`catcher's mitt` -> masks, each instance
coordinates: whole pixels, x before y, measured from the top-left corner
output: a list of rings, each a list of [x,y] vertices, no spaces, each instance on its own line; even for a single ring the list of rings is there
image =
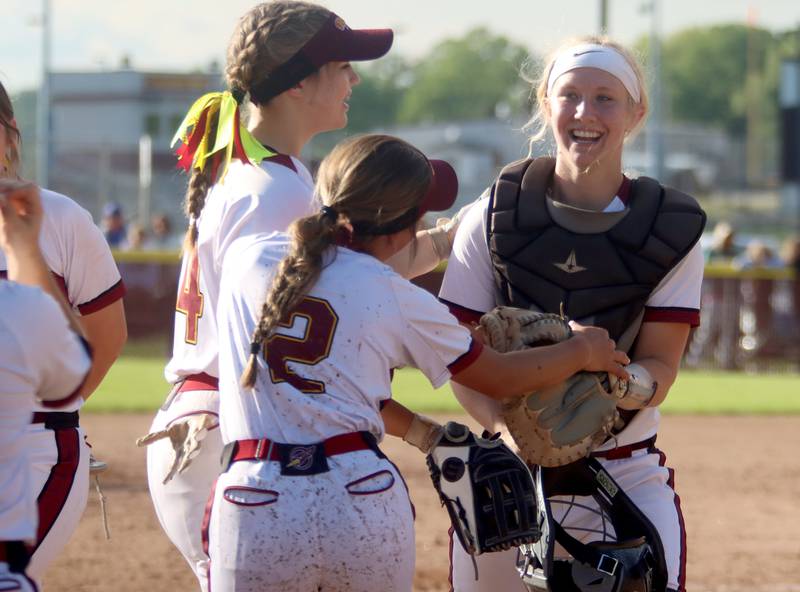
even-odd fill
[[[488,439],[475,436],[466,426],[450,421],[444,428],[441,439],[426,457],[433,484],[449,514],[454,531],[465,550],[472,555],[504,550],[538,540],[539,534],[533,479],[526,464],[496,436]]]
[[[503,417],[523,459],[530,464],[550,467],[568,464],[586,456],[607,438],[619,417],[617,406],[619,399],[617,389],[611,389],[607,373],[579,372],[558,385],[519,397],[503,405]],[[573,336],[567,320],[560,316],[509,307],[498,307],[483,316],[480,321],[490,346],[497,351],[504,352],[561,342]]]

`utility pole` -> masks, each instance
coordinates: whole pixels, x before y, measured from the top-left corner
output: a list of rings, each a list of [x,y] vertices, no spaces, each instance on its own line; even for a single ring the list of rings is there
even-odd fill
[[[147,225],[150,215],[152,192],[152,137],[146,134],[140,137],[139,144],[139,187],[138,214],[139,222],[143,227]]]
[[[49,84],[51,51],[51,6],[50,0],[42,0],[42,14],[41,18],[42,34],[41,56],[42,62],[41,79],[37,101],[36,152],[36,182],[43,187],[48,186],[49,176],[50,134],[50,88]]]
[[[599,0],[599,28],[598,26],[599,35],[604,36],[608,34],[608,0]]]
[[[757,19],[755,10],[752,6],[748,9],[747,24],[745,89],[746,105],[746,178],[748,186],[753,187],[759,184],[762,174],[761,126],[759,93],[760,81],[757,62],[759,50],[757,36],[756,25]]]
[[[651,15],[650,56],[653,79],[651,90],[650,118],[648,122],[646,138],[647,150],[650,157],[650,174],[655,178],[663,181],[665,170],[664,122],[663,105],[661,53],[661,5],[660,0],[651,0],[649,4]]]

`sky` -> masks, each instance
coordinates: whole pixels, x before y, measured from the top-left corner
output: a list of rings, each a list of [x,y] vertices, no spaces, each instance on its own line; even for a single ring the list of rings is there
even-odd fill
[[[256,3],[252,0],[13,0],[0,0],[3,11],[0,41],[0,80],[12,94],[38,85],[42,66],[41,27],[36,25],[45,2],[49,2],[52,33],[52,70],[84,71],[117,68],[123,56],[129,56],[134,68],[151,71],[175,71],[206,68],[214,59],[223,64],[227,42],[239,16]],[[599,0],[494,0],[485,3],[478,0],[324,0],[320,2],[341,16],[354,28],[391,27],[397,32],[392,51],[411,59],[425,55],[436,43],[446,38],[460,36],[474,27],[484,26],[497,34],[502,34],[540,54],[555,48],[564,37],[595,33],[599,26]],[[778,31],[800,28],[800,0],[661,0],[661,31],[666,35],[688,27],[747,21],[748,17],[758,26]],[[646,7],[651,0],[608,0],[609,35],[627,44],[652,30],[652,20]]]

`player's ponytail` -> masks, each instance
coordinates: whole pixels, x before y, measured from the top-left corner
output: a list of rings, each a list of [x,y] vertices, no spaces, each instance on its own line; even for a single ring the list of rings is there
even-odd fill
[[[8,139],[6,143],[6,153],[0,155],[0,178],[4,177],[11,178],[18,178],[19,174],[19,144],[21,137],[19,130],[14,124],[14,115],[12,103],[2,83],[0,83],[0,124],[5,130]]]
[[[289,253],[280,263],[275,275],[268,295],[263,305],[259,322],[252,336],[250,355],[241,379],[241,385],[246,388],[252,388],[255,384],[257,369],[257,358],[262,349],[268,346],[269,338],[282,318],[296,306],[317,280],[323,268],[333,260],[336,252],[330,248],[344,237],[346,242],[352,232],[352,226],[333,207],[323,206],[318,214],[299,219],[290,226],[289,231],[292,241]]]
[[[324,204],[317,214],[298,220],[290,226],[291,245],[288,254],[278,266],[263,306],[259,322],[253,334],[249,361],[241,377],[241,386],[251,389],[255,384],[259,352],[269,347],[269,340],[278,324],[294,309],[315,284],[325,266],[334,260],[337,251],[333,247],[338,244],[359,251],[375,236],[408,230],[412,237],[417,225],[416,212],[431,182],[432,174],[428,160],[420,151],[404,141],[385,135],[368,135],[349,139],[339,144],[321,164],[316,185],[317,198]]]
[[[242,123],[241,111],[250,89],[296,53],[323,25],[331,15],[330,10],[311,3],[286,0],[277,0],[256,5],[241,18],[229,43],[225,73],[228,90],[220,93],[209,93],[196,101],[179,128],[172,145],[179,143],[179,165],[191,174],[183,206],[190,223],[184,241],[184,250],[193,250],[197,239],[197,221],[204,207],[207,194],[212,185],[223,178],[231,161],[235,159],[247,163],[256,164],[275,154],[252,137]]]

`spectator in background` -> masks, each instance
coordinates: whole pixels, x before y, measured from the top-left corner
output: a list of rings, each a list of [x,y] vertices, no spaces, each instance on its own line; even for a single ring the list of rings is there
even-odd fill
[[[110,202],[105,205],[103,209],[101,227],[107,242],[112,249],[123,247],[127,237],[127,231],[122,208],[118,203]]]
[[[148,238],[147,232],[143,226],[137,223],[130,226],[126,235],[126,240],[119,246],[127,251],[133,251],[140,250],[147,248]]]
[[[180,248],[182,237],[174,235],[171,219],[164,213],[156,213],[151,217],[149,238],[146,242],[146,248],[157,250],[172,250]]]
[[[735,244],[735,240],[736,236],[733,227],[728,222],[722,221],[716,224],[712,233],[712,244],[706,254],[707,262],[729,262],[737,256],[741,254],[742,249]]]
[[[796,274],[800,274],[800,236],[794,236],[786,239],[781,246],[781,258],[785,266],[795,271]],[[799,277],[795,279],[800,279]]]
[[[742,269],[765,268],[774,269],[783,267],[783,262],[775,253],[772,249],[760,240],[754,239],[747,244],[744,252],[735,257],[732,262],[733,267],[737,269]]]

